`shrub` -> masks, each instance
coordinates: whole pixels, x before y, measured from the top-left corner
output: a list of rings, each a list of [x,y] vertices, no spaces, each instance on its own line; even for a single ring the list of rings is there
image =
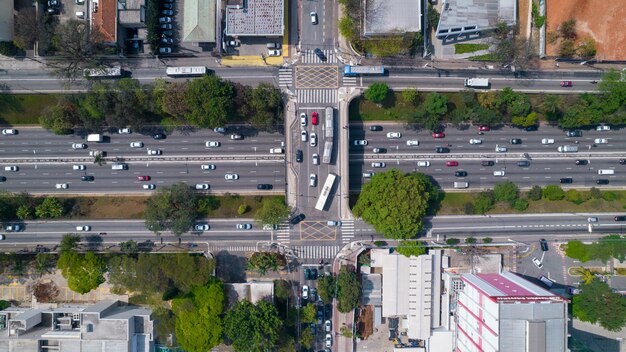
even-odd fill
[[[237,211],[239,215],[243,215],[244,214],[249,210],[249,207],[245,204],[243,204],[239,206]]]
[[[594,187],[592,187],[589,194],[590,196],[591,197],[595,199],[601,199],[602,197],[602,193],[598,188]]]
[[[548,185],[543,189],[542,196],[547,199],[553,201],[557,200],[561,200],[565,197],[565,193],[561,187],[557,185]]]
[[[472,237],[468,237],[466,238],[465,239],[465,243],[469,244],[473,244],[477,243],[477,242],[476,238]]]
[[[514,209],[521,212],[527,209],[529,205],[528,201],[523,199],[518,199],[514,201],[513,206]]]
[[[406,89],[408,90],[403,90],[401,94],[403,101],[407,104],[415,106],[418,104],[419,100],[419,94],[417,90],[413,89]]]
[[[380,241],[376,241],[375,240],[374,245],[378,247],[386,246],[387,244],[387,242],[386,241],[382,241],[378,240]]]
[[[493,197],[496,202],[504,201],[510,203],[508,204],[513,204],[518,197],[519,192],[518,188],[515,184],[510,181],[507,181],[496,184],[493,190]]]
[[[484,191],[486,192],[481,192],[474,202],[474,209],[476,213],[480,214],[484,214],[488,211],[493,207],[494,201],[493,193],[489,191]]]
[[[452,246],[457,245],[460,243],[460,240],[456,238],[448,238],[446,241],[447,244]]]
[[[4,55],[5,56],[16,56],[21,52],[19,48],[12,42],[8,41],[4,41],[0,42],[0,54]]]
[[[535,201],[537,201],[541,199],[542,197],[542,189],[540,186],[536,185],[534,185],[529,191],[527,195],[528,199]]]
[[[606,201],[613,201],[617,199],[618,199],[618,195],[615,193],[610,191],[606,191],[602,193],[602,198]]]
[[[482,242],[486,244],[494,242],[493,241],[493,239],[489,237],[486,237],[482,239]]]

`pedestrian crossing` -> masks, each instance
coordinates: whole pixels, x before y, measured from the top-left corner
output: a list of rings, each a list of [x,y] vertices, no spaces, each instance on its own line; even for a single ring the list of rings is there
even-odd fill
[[[336,256],[340,249],[340,246],[292,246],[292,251],[298,258],[303,259],[332,259]]]
[[[343,77],[342,82],[343,82],[343,86],[356,86],[357,84],[357,77]]]
[[[327,63],[337,63],[338,61],[336,56],[333,50],[322,50],[327,60],[323,61],[315,54],[314,50],[306,50],[301,52],[301,62],[305,64],[311,64],[318,63],[316,64]]]
[[[290,69],[286,69],[282,68],[284,69],[279,69],[279,87],[286,87],[293,86],[293,69],[289,68]]]
[[[332,104],[336,104],[338,100],[338,93],[336,89],[300,89],[296,91],[297,100],[299,104],[307,103]]]
[[[354,224],[354,220],[345,220],[347,221],[342,221],[341,230],[341,238],[342,244],[346,244],[351,242],[353,241],[355,236],[354,235],[355,229]]]
[[[287,223],[281,223],[283,224],[279,224],[279,226],[278,230],[274,231],[274,242],[280,243],[286,245],[290,244],[290,231],[289,224]]]
[[[255,245],[231,245],[225,246],[219,245],[209,245],[209,249],[212,254],[216,255],[220,252],[227,251],[225,252],[234,253],[234,252],[241,253],[250,253],[258,251]]]

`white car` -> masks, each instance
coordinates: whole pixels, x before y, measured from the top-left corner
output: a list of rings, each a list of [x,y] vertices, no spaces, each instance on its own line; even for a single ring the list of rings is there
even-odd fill
[[[281,55],[281,50],[279,49],[275,49],[277,50],[268,50],[268,56],[273,57],[277,57]]]
[[[227,173],[225,176],[225,180],[237,180],[239,179],[239,175],[237,174],[233,174]]]
[[[216,169],[216,165],[212,164],[203,164],[202,166],[201,164],[201,169],[204,170],[214,170]]]
[[[311,187],[315,187],[317,183],[317,175],[312,173],[309,178],[309,186]]]
[[[598,126],[597,126],[596,130],[599,131],[610,131],[611,129],[609,125],[600,125]]]
[[[608,140],[605,138],[598,138],[594,140],[594,143],[599,144],[604,144],[608,143]]]
[[[76,231],[89,231],[91,230],[91,226],[87,225],[82,225],[84,226],[76,226]]]
[[[301,141],[305,142],[307,141],[307,137],[308,135],[306,130],[302,130],[304,131],[301,131]]]
[[[196,190],[208,190],[210,188],[209,184],[205,184],[207,183],[203,184],[196,184],[195,187]]]
[[[496,145],[495,150],[497,152],[507,152],[507,147],[503,147],[503,146]]]
[[[311,12],[310,15],[311,24],[314,25],[316,25],[318,22],[317,16],[316,12]]]
[[[316,153],[315,152],[312,156],[312,161],[314,165],[319,165],[320,161],[319,160],[319,155]]]
[[[210,230],[210,226],[207,224],[197,224],[194,226],[194,230],[197,231],[206,231]]]
[[[232,134],[230,137],[231,140],[242,140],[243,138],[243,136],[239,134]]]
[[[310,136],[310,146],[313,147],[317,146],[317,137],[316,133],[312,132]]]
[[[118,132],[120,134],[131,134],[132,132],[133,131],[129,128],[121,128],[123,129],[119,129]]]
[[[367,140],[354,140],[354,142],[353,142],[355,146],[365,146],[369,143],[368,142]]]
[[[300,115],[300,122],[302,127],[306,127],[307,125],[307,117],[306,113],[302,112]]]
[[[67,189],[69,185],[67,183],[64,183],[60,184],[56,184],[56,189]]]
[[[0,240],[5,240],[5,236],[0,234]]]
[[[541,269],[543,265],[542,265],[541,261],[537,258],[536,257],[532,259],[532,262],[540,269]]]
[[[387,134],[387,138],[395,139],[400,138],[401,138],[401,133],[399,132],[388,132]]]
[[[419,141],[417,140],[407,140],[406,143],[407,146],[419,146]]]
[[[505,171],[501,170],[497,171],[493,171],[493,176],[502,177],[505,175]]]
[[[598,217],[590,217],[586,220],[590,223],[593,223],[598,222],[599,218],[598,220]]]
[[[77,165],[73,165],[73,170],[78,170],[82,171],[86,169],[85,165],[79,164]]]
[[[482,139],[471,139],[470,138],[469,143],[473,145],[476,144],[482,144]]]
[[[363,178],[369,178],[373,177],[375,173],[373,172],[367,172],[362,174]]]
[[[144,145],[143,142],[131,142],[130,145],[131,148],[143,148]]]
[[[13,129],[3,129],[2,132],[3,135],[15,135],[17,132],[17,130]]]
[[[386,163],[384,162],[375,162],[371,163],[371,165],[373,168],[384,168],[386,167]]]
[[[83,149],[87,148],[86,144],[80,143],[73,143],[72,146],[73,149]]]
[[[541,142],[545,145],[550,144],[554,144],[556,140],[548,138],[543,138]]]
[[[428,161],[418,161],[417,164],[418,167],[428,167],[430,166],[430,162]]]
[[[241,230],[248,230],[252,228],[252,225],[248,223],[244,223],[246,224],[236,224],[236,229]]]
[[[157,187],[156,186],[155,184],[146,184],[142,185],[142,188],[146,190],[153,190]]]
[[[304,299],[308,299],[309,293],[309,287],[306,285],[305,284],[302,288],[302,298]]]
[[[19,171],[19,167],[17,166],[5,166],[4,169],[6,171],[16,172]]]
[[[324,328],[326,333],[330,333],[332,329],[332,324],[330,320],[326,320],[324,324]]]
[[[161,155],[162,153],[163,152],[159,149],[148,149],[147,152],[148,155]]]
[[[205,144],[206,147],[211,148],[215,148],[220,147],[220,142],[216,141],[207,141]]]
[[[325,347],[329,348],[332,347],[332,338],[331,334],[326,334],[325,337]]]

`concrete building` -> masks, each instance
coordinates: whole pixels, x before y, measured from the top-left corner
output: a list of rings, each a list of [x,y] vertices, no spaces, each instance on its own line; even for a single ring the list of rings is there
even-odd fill
[[[228,0],[226,8],[226,26],[225,31],[226,35],[235,37],[254,36],[276,37],[283,36],[284,32],[284,9],[285,5],[284,0]]]
[[[363,36],[374,36],[398,34],[403,34],[409,32],[421,32],[421,19],[422,11],[421,6],[422,2],[417,0],[364,0],[364,13]]]
[[[235,283],[225,283],[224,285],[228,306],[232,305],[238,301],[247,300],[254,304],[261,300],[268,300],[273,303],[274,291],[274,283],[270,281],[271,282],[257,282]]]
[[[493,30],[499,22],[504,22],[509,26],[514,26],[517,22],[517,0],[444,0],[442,3],[442,8],[439,22],[437,28],[436,37],[446,42],[450,42],[474,39],[482,36],[485,32]]]
[[[461,352],[493,351],[522,352],[563,352],[567,350],[567,311],[568,301],[510,272],[504,272],[497,274],[464,274],[460,276],[464,286],[458,294],[456,313],[456,326],[457,330],[456,351]]]
[[[182,42],[203,43],[212,43],[216,42],[216,0],[185,0],[184,5],[184,15],[182,32],[181,34]]]
[[[0,41],[12,41],[14,33],[14,0],[4,0],[0,2]]]
[[[55,308],[8,308],[0,312],[0,352],[45,352],[49,351],[76,352],[82,351],[97,352],[113,351],[118,352],[149,352],[154,351],[152,312],[148,309],[130,306],[123,302],[106,300],[89,306],[67,305]]]

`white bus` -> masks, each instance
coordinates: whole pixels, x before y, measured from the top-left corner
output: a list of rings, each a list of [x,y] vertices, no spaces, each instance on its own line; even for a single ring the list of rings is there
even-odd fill
[[[332,157],[333,142],[331,141],[325,141],[322,159],[322,163],[329,164],[330,164]]]
[[[318,210],[323,211],[326,206],[326,204],[328,200],[328,198],[336,179],[336,175],[331,173],[329,173],[325,183],[321,190],[318,200],[315,207]]]
[[[327,107],[325,110],[325,137],[328,139],[332,139],[334,134],[334,109],[331,107]]]
[[[121,66],[116,66],[112,67],[106,67],[87,69],[84,70],[84,76],[88,78],[117,78],[122,76],[123,72]]]
[[[199,66],[198,67],[194,66],[183,66],[181,67],[168,67],[166,70],[166,74],[171,77],[200,76],[207,74],[207,68]]]

